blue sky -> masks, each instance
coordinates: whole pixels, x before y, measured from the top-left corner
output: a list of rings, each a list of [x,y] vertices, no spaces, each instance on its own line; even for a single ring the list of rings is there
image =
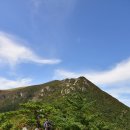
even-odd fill
[[[127,105],[130,106],[130,16],[129,18],[130,10],[130,1],[126,0],[125,1],[119,0],[55,0],[20,0],[22,1],[14,0],[3,0],[0,5],[0,41],[0,89],[6,89],[23,86],[42,83],[52,80],[57,79],[71,78],[80,76],[84,76],[99,86],[99,87]]]

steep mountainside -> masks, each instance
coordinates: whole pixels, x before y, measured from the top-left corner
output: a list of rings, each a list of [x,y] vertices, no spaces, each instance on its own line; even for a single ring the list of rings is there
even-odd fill
[[[58,80],[39,85],[32,86],[16,89],[0,91],[0,112],[5,112],[9,111],[16,110],[19,108],[19,104],[24,103],[30,101],[38,101],[47,102],[51,103],[57,100],[57,101],[61,102],[60,101],[64,100],[64,97],[69,96],[74,93],[80,94],[80,96],[84,97],[87,99],[86,103],[90,103],[93,102],[93,105],[91,109],[93,113],[97,113],[97,112],[101,113],[101,117],[104,121],[114,123],[115,121],[121,123],[119,124],[122,128],[125,127],[121,130],[127,130],[127,128],[130,128],[130,123],[129,125],[130,119],[130,108],[126,106],[105,92],[100,89],[90,81],[83,77],[80,77],[76,79],[67,79],[59,81]]]

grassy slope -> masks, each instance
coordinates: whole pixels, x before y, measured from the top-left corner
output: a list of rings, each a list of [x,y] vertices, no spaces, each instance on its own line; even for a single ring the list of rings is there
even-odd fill
[[[130,119],[130,108],[121,103],[116,99],[106,93],[98,88],[94,84],[82,77],[80,78],[77,79],[79,80],[71,79],[72,80],[67,79],[63,81],[53,81],[45,84],[32,86],[23,88],[10,90],[6,91],[0,91],[0,101],[0,111],[7,111],[14,110],[18,109],[18,104],[26,102],[30,100],[37,101],[52,102],[55,100],[59,100],[59,102],[63,100],[63,97],[71,93],[80,93],[80,95],[87,98],[87,102],[91,102],[94,101],[93,105],[91,109],[93,113],[98,113],[96,112],[102,113],[101,117],[104,121],[112,123],[119,123],[119,128],[122,127],[123,129],[124,130],[128,128],[130,128],[130,123],[129,125]]]

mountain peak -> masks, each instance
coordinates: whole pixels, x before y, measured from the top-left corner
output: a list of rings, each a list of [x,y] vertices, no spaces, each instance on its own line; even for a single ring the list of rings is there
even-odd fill
[[[80,79],[83,80],[81,79],[85,80],[89,80],[85,78],[87,77],[81,76],[76,79]]]
[[[67,84],[68,85],[66,86],[70,86],[68,84],[72,85],[79,85],[80,86],[81,85],[82,87],[83,84],[89,86],[90,83],[91,85],[91,82],[89,80],[82,76],[81,76],[77,78],[70,78],[69,80],[69,78],[62,80],[62,82]]]
[[[126,115],[130,115],[130,111],[129,108],[110,95],[103,91],[86,78],[82,76],[81,77],[75,78],[65,79],[60,81],[58,80],[53,81],[43,84],[32,86],[22,88],[18,89],[14,89],[10,91],[8,90],[0,91],[0,112],[13,110],[19,109],[19,104],[29,102],[27,101],[32,101],[37,102],[35,101],[46,103],[52,103],[56,101],[60,102],[64,100],[64,98],[69,97],[73,98],[74,95],[78,96],[79,94],[80,99],[84,99],[85,103],[93,103],[92,111],[97,112],[104,113],[104,116],[103,114],[102,119],[108,121],[113,122],[117,117],[118,114],[118,118],[122,118],[122,114],[126,120],[129,116]],[[126,122],[128,122],[127,119]]]
[[[90,82],[86,77],[82,76],[81,76],[76,79],[82,82]]]

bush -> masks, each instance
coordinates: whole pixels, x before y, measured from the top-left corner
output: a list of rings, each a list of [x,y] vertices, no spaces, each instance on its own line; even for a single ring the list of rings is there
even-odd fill
[[[6,122],[1,126],[2,130],[10,130],[13,126],[13,124],[12,124],[8,121]]]

